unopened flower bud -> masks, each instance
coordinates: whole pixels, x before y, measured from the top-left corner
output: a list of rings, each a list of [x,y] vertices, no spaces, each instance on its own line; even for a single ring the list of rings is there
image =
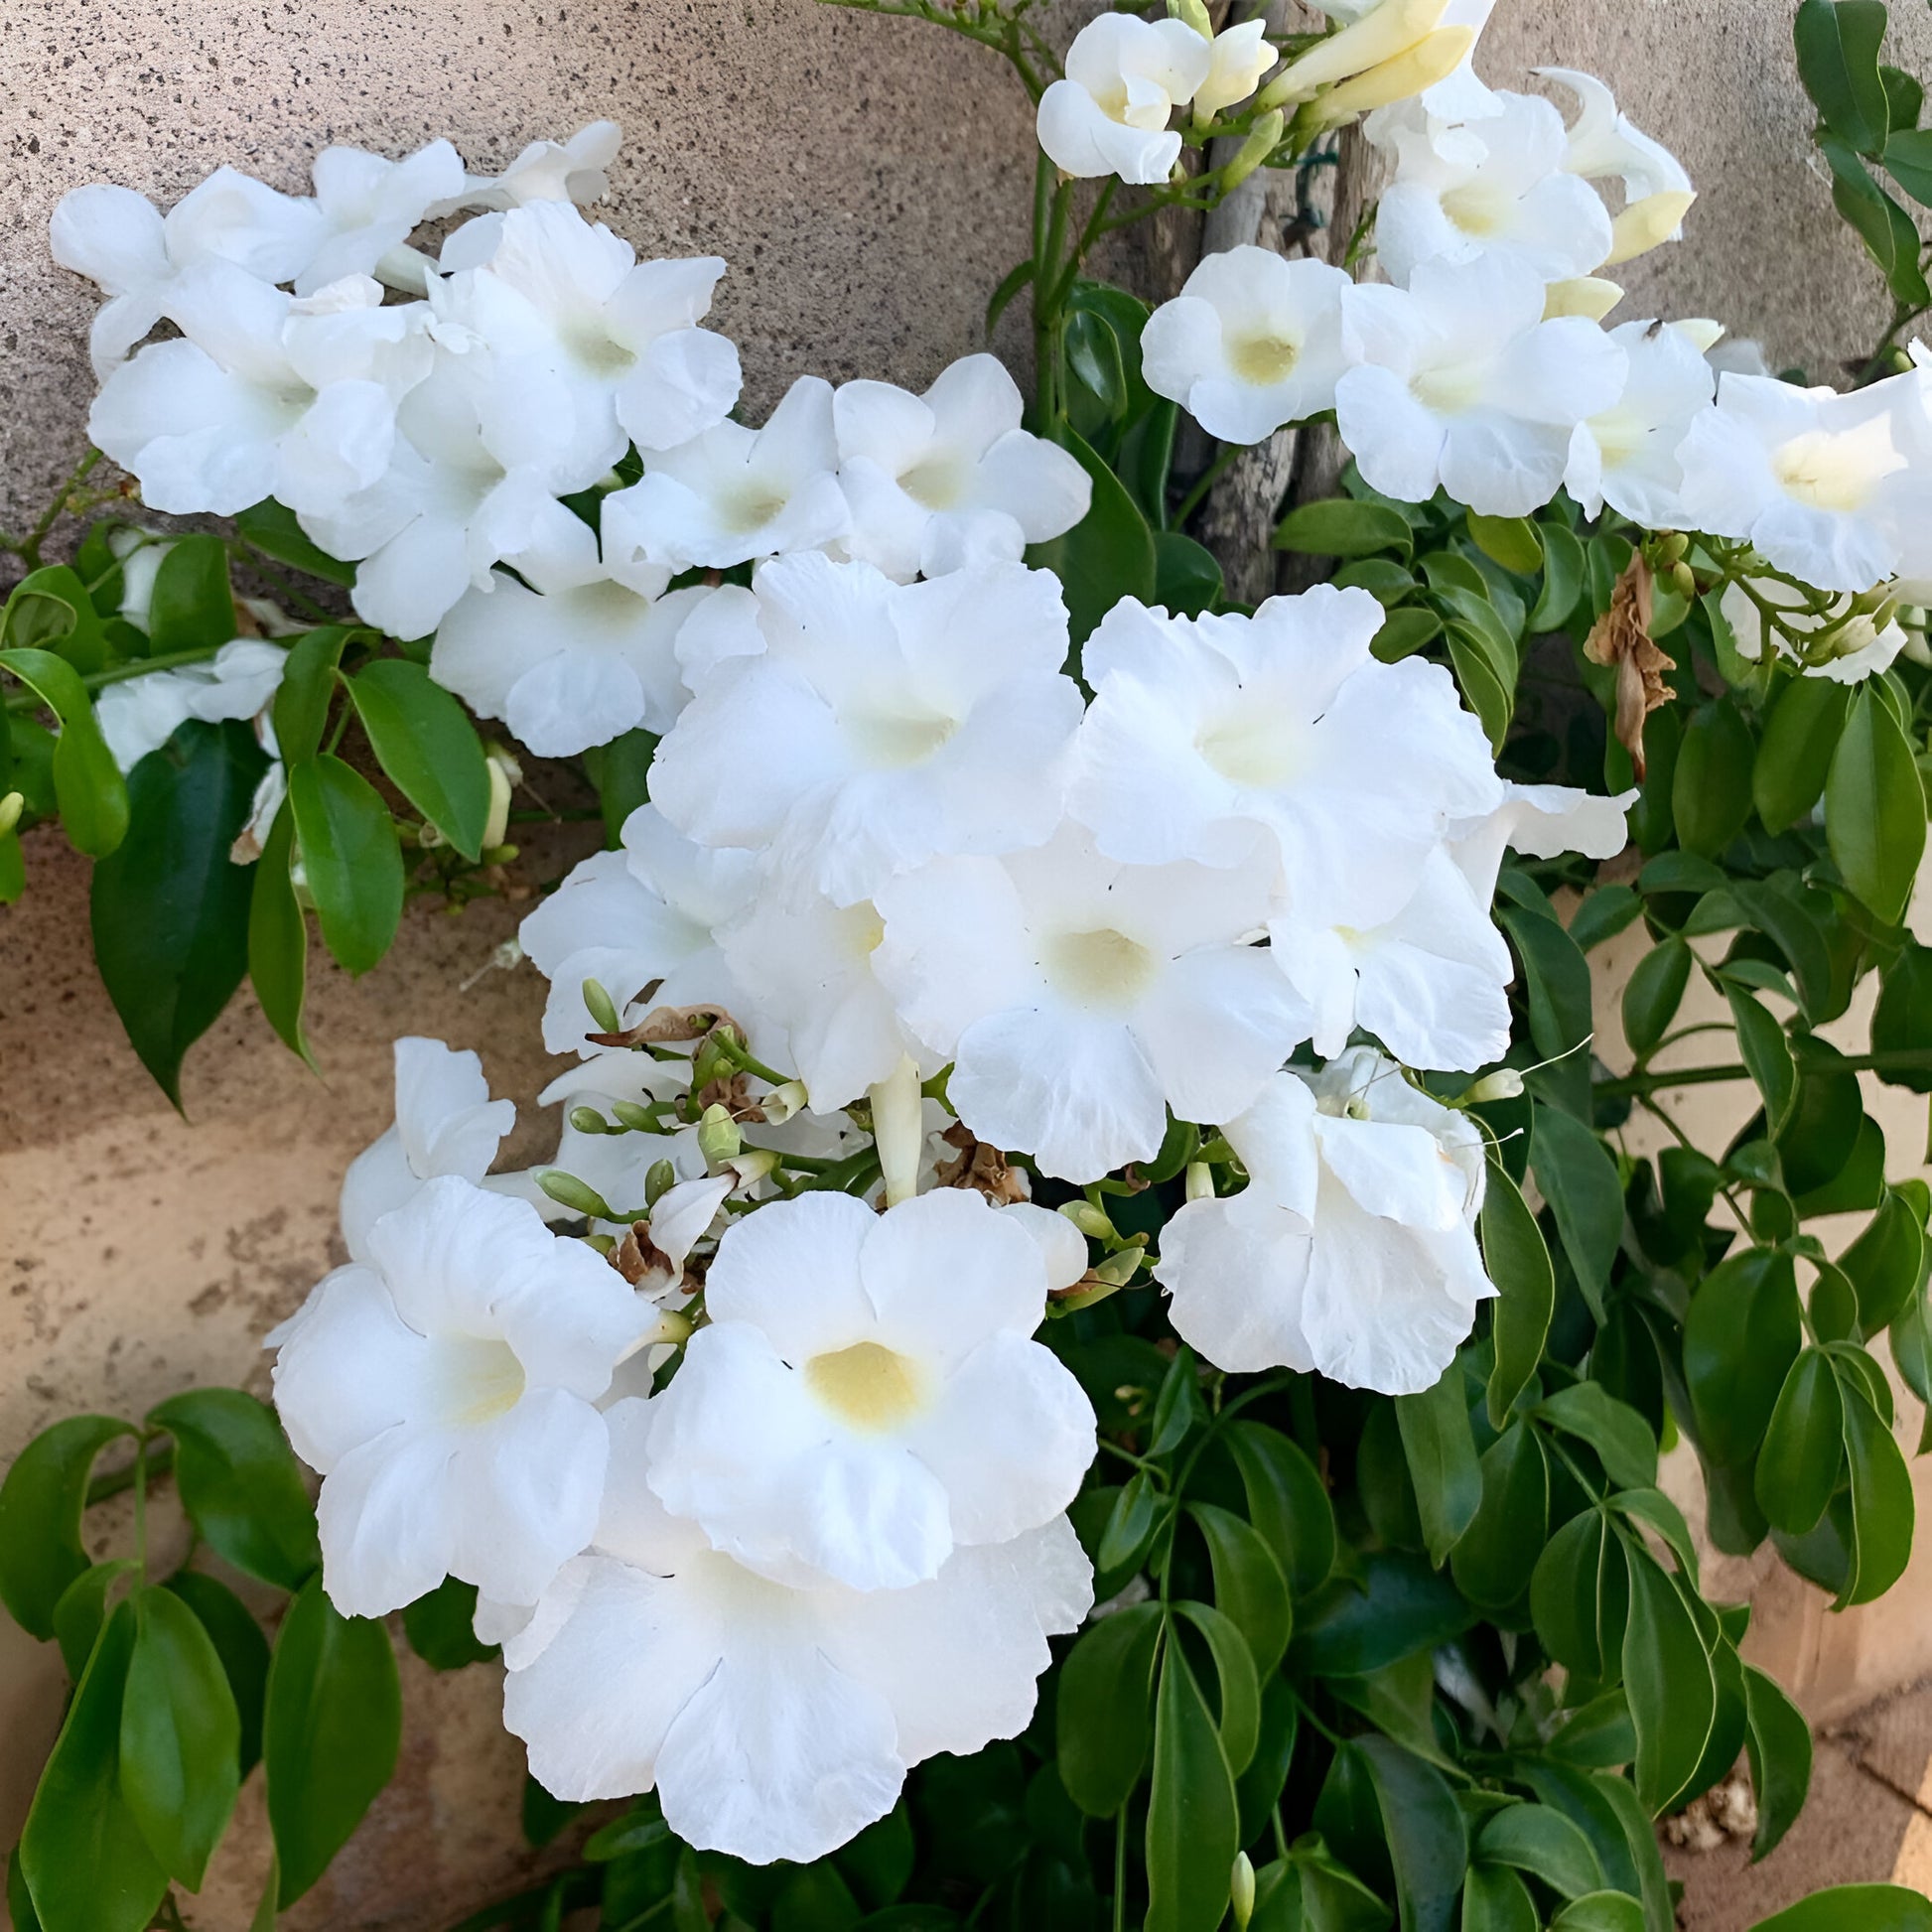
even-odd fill
[[[485,850],[501,846],[505,840],[513,786],[522,779],[520,766],[511,754],[498,745],[491,745],[486,749],[485,761],[489,789],[487,814],[481,844]]]
[[[19,823],[25,804],[24,794],[15,788],[0,797],[0,837],[12,832]]]
[[[576,1213],[592,1219],[609,1220],[615,1218],[609,1205],[598,1192],[576,1176],[558,1170],[550,1170],[537,1174],[538,1184],[548,1197]]]
[[[1083,1199],[1062,1204],[1058,1211],[1091,1240],[1106,1241],[1116,1238],[1116,1232],[1110,1220],[1101,1210]]]
[[[1546,291],[1545,321],[1574,316],[1599,322],[1621,301],[1624,292],[1618,283],[1594,276],[1581,276],[1550,284]]]
[[[748,1188],[766,1177],[777,1169],[781,1157],[774,1149],[752,1149],[742,1153],[728,1164],[740,1185]]]
[[[587,977],[582,983],[581,991],[585,1006],[599,1031],[608,1034],[621,1031],[621,1021],[612,997],[599,980]]]
[[[1247,1853],[1237,1852],[1233,1864],[1230,1882],[1230,1901],[1236,1932],[1245,1932],[1251,1921],[1256,1904],[1256,1873]]]
[[[1523,1093],[1525,1084],[1522,1073],[1515,1068],[1500,1068],[1477,1081],[1467,1090],[1466,1099],[1471,1104],[1516,1098]]]
[[[1673,566],[1670,572],[1670,582],[1673,589],[1688,602],[1696,600],[1697,594],[1696,578],[1687,563],[1679,562]]]
[[[651,1110],[630,1101],[614,1101],[611,1105],[611,1113],[621,1127],[629,1131],[656,1133],[660,1131],[658,1120]]]
[[[650,1166],[645,1178],[645,1201],[647,1208],[654,1208],[660,1199],[676,1182],[675,1169],[670,1161],[661,1159]]]
[[[1449,0],[1384,0],[1371,12],[1311,48],[1279,74],[1261,94],[1256,105],[1263,110],[1311,97],[1321,88],[1392,60],[1438,29]]]
[[[1724,324],[1708,318],[1693,318],[1676,321],[1670,326],[1692,343],[1701,353],[1708,353],[1727,332]]]
[[[1090,1271],[1095,1280],[1113,1287],[1124,1287],[1131,1281],[1145,1259],[1145,1249],[1139,1245],[1131,1245],[1102,1260]]]
[[[767,1122],[772,1125],[780,1125],[805,1110],[808,1104],[808,1096],[804,1083],[797,1079],[790,1079],[769,1090],[759,1104]]]
[[[742,1132],[726,1107],[721,1104],[714,1104],[706,1108],[698,1124],[697,1137],[699,1150],[709,1172],[715,1173],[738,1157],[743,1147]]]
[[[580,1105],[571,1109],[567,1116],[569,1123],[576,1131],[589,1135],[604,1135],[613,1131],[607,1121],[592,1107]]]
[[[1686,558],[1689,548],[1689,538],[1682,532],[1672,531],[1661,534],[1657,540],[1656,551],[1659,562],[1666,567],[1678,564]]]
[[[1213,40],[1213,25],[1203,0],[1168,0],[1168,10],[1171,17],[1182,20],[1205,39]]]
[[[1475,39],[1474,30],[1464,25],[1439,28],[1399,54],[1339,83],[1313,103],[1312,113],[1322,128],[1338,127],[1376,108],[1419,95],[1453,71],[1466,56]]]
[[[1629,204],[1613,218],[1611,249],[1600,266],[1611,267],[1641,255],[1678,234],[1685,216],[1696,198],[1690,191],[1661,191]]]
[[[1247,179],[1264,164],[1280,142],[1285,124],[1285,117],[1282,109],[1276,109],[1261,117],[1221,176],[1224,188],[1231,190]]]
[[[416,842],[421,850],[433,850],[443,847],[447,842],[441,830],[431,822],[426,821],[417,829]]]
[[[1185,1169],[1184,1186],[1186,1201],[1214,1198],[1214,1185],[1211,1167],[1206,1162],[1193,1162]]]

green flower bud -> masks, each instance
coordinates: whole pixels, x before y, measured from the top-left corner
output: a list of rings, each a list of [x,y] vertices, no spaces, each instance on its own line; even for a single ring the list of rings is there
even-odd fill
[[[1688,565],[1680,561],[1671,568],[1670,579],[1672,588],[1688,602],[1695,601],[1698,594],[1695,576]]]
[[[581,1105],[572,1108],[567,1117],[570,1125],[579,1132],[590,1135],[605,1135],[613,1131],[603,1116],[592,1107]]]
[[[1264,164],[1280,142],[1285,124],[1285,117],[1282,109],[1276,109],[1261,117],[1223,173],[1223,189],[1231,190],[1247,179]]]
[[[1256,1902],[1256,1874],[1249,1856],[1244,1851],[1236,1853],[1230,1882],[1230,1899],[1236,1932],[1245,1932],[1252,1918]]]
[[[707,1107],[700,1119],[697,1134],[699,1150],[710,1172],[715,1173],[736,1159],[742,1151],[743,1143],[741,1130],[727,1108],[720,1103]]]
[[[1202,0],[1168,0],[1168,9],[1170,16],[1183,21],[1197,32],[1204,39],[1213,40],[1212,21]]]
[[[621,1023],[613,999],[601,983],[594,978],[587,978],[582,984],[582,996],[586,1007],[598,1030],[604,1033],[617,1033],[621,1031]]]
[[[538,1174],[538,1184],[549,1197],[576,1213],[592,1219],[610,1220],[616,1218],[608,1204],[598,1192],[576,1176],[558,1170],[549,1170]]]
[[[650,1166],[645,1178],[645,1200],[647,1208],[654,1208],[659,1200],[676,1183],[676,1173],[670,1161],[661,1159]]]
[[[24,810],[25,801],[23,792],[15,789],[0,796],[0,837],[12,832],[18,824]]]
[[[1058,1211],[1088,1238],[1104,1242],[1116,1239],[1116,1232],[1109,1218],[1100,1210],[1084,1200],[1063,1203]]]
[[[1515,1068],[1501,1068],[1485,1076],[1470,1087],[1464,1097],[1469,1104],[1519,1097],[1525,1089],[1523,1075]]]
[[[617,1101],[612,1103],[611,1111],[616,1120],[627,1131],[654,1133],[662,1131],[657,1117],[651,1109],[630,1101]]]

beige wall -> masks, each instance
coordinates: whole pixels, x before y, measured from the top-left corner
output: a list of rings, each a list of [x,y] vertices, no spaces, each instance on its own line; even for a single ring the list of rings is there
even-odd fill
[[[445,132],[481,167],[601,114],[622,120],[627,140],[606,218],[645,249],[714,249],[733,260],[721,315],[744,345],[755,404],[806,369],[921,380],[975,343],[985,291],[1024,250],[1030,148],[1024,105],[997,63],[927,27],[841,15],[801,0],[574,0],[566,7],[480,0],[286,0],[245,8],[186,0],[8,0],[0,25],[0,526],[37,501],[81,446],[87,293],[45,259],[44,220],[66,188],[108,177],[169,198],[224,160],[299,187],[308,153],[332,138],[398,150]],[[244,999],[189,1059],[186,1125],[170,1112],[127,1052],[87,957],[84,867],[46,832],[30,839],[30,896],[0,925],[0,1458],[53,1417],[86,1406],[134,1413],[191,1382],[264,1380],[259,1338],[332,1261],[334,1196],[345,1161],[387,1122],[388,1040],[413,1030],[479,1047],[497,1089],[528,1101],[541,1079],[535,976],[481,971],[514,913],[485,903],[455,919],[415,906],[393,958],[358,986],[317,958],[314,1033],[326,1076],[319,1084],[277,1046]],[[1642,124],[1677,145],[1705,190],[1688,245],[1659,258],[1642,279],[1678,312],[1716,313],[1820,371],[1871,335],[1883,307],[1805,159],[1804,116],[1787,73],[1785,0],[1501,0],[1486,66],[1498,83],[1517,84],[1530,58],[1601,70]],[[489,1672],[437,1681],[411,1670],[403,1771],[366,1831],[291,1927],[424,1927],[441,1923],[509,1882],[521,1765],[495,1723]],[[1814,1594],[1787,1581],[1767,1587],[1764,1614],[1825,1706],[1849,1683],[1881,1682],[1898,1643],[1923,1644],[1922,1594],[1823,1629]],[[11,1838],[62,1700],[55,1661],[0,1618],[0,1843]],[[244,1927],[266,1853],[256,1793],[194,1921],[207,1932]],[[554,876],[573,854],[566,838],[530,855],[532,876]],[[1932,25],[1915,9],[1905,21],[1919,62],[1932,69]]]

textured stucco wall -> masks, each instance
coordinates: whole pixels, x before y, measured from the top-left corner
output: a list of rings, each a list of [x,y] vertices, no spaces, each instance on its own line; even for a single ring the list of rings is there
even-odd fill
[[[1031,148],[1023,102],[997,63],[929,28],[840,14],[802,0],[276,0],[249,8],[192,0],[8,0],[0,20],[0,527],[41,497],[81,447],[89,293],[46,259],[45,218],[62,192],[87,179],[115,179],[170,199],[223,160],[299,188],[310,152],[335,138],[399,151],[444,132],[481,168],[601,114],[623,121],[627,142],[603,215],[645,250],[716,250],[733,261],[719,313],[743,345],[755,408],[804,369],[920,381],[976,342],[984,293],[1024,248]],[[319,1084],[277,1045],[244,998],[190,1058],[185,1125],[148,1084],[123,1043],[87,957],[85,867],[45,832],[30,840],[30,897],[0,923],[0,1459],[53,1417],[86,1406],[133,1413],[195,1381],[264,1382],[259,1337],[330,1264],[340,1170],[387,1122],[390,1037],[419,1031],[480,1048],[496,1089],[529,1101],[541,1079],[535,975],[490,972],[460,994],[513,925],[514,909],[484,903],[457,920],[415,906],[392,959],[357,986],[316,955],[313,1032],[326,1076]],[[1677,146],[1704,190],[1689,243],[1644,266],[1627,312],[1713,313],[1820,371],[1882,327],[1883,299],[1805,161],[1805,115],[1789,72],[1786,0],[1501,0],[1484,67],[1498,84],[1520,84],[1531,60],[1603,72],[1641,123]],[[512,1875],[521,1754],[497,1729],[489,1671],[437,1681],[411,1668],[403,1775],[326,1885],[286,1921],[293,1928],[432,1927],[504,1887]],[[1892,1634],[1922,1616],[1923,1597],[1826,1624],[1796,1585],[1766,1597],[1759,1629],[1830,1702],[1888,1681]],[[10,1842],[62,1700],[57,1664],[0,1618],[0,1843]],[[207,1932],[245,1927],[266,1857],[257,1787],[193,1921]],[[553,877],[575,853],[565,833],[528,846],[532,876]],[[1932,69],[1932,20],[1900,8],[1911,63]]]

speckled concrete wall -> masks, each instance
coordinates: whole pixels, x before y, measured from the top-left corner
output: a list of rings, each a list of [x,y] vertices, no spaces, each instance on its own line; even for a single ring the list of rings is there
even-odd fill
[[[7,0],[0,21],[0,525],[40,498],[81,447],[88,292],[46,259],[45,217],[68,187],[106,177],[170,199],[223,160],[299,188],[310,152],[334,138],[398,151],[447,132],[478,167],[602,114],[622,120],[627,140],[605,216],[645,250],[715,249],[734,263],[719,310],[744,346],[754,407],[805,368],[920,381],[975,342],[985,291],[1024,248],[1031,148],[1023,102],[996,62],[926,27],[844,15],[803,0],[277,0],[247,8],[194,0]],[[480,1048],[496,1089],[528,1101],[541,1081],[535,975],[483,971],[515,910],[485,903],[455,919],[415,906],[390,961],[357,985],[317,957],[313,1032],[326,1076],[319,1084],[279,1047],[243,999],[189,1059],[186,1125],[170,1112],[129,1055],[87,958],[85,869],[45,832],[30,840],[30,896],[0,926],[0,1459],[52,1417],[85,1406],[134,1413],[191,1382],[264,1382],[259,1336],[332,1262],[334,1194],[345,1162],[387,1122],[390,1038],[419,1031]],[[1806,162],[1805,115],[1789,71],[1785,0],[1501,0],[1484,65],[1497,84],[1520,84],[1532,60],[1603,72],[1638,121],[1677,147],[1704,189],[1689,242],[1634,274],[1631,312],[1713,313],[1821,372],[1882,327],[1883,301]],[[498,1729],[490,1671],[438,1680],[410,1666],[402,1775],[323,1888],[286,1920],[292,1930],[437,1927],[516,1879],[520,1751]],[[0,1844],[11,1841],[63,1695],[57,1663],[0,1617]],[[1786,1619],[1786,1657],[1831,1700],[1884,1685],[1898,1621],[1823,1624],[1797,1588],[1772,1591],[1760,1616]],[[192,1919],[203,1932],[241,1932],[266,1857],[257,1786]],[[1911,64],[1932,71],[1932,19],[1900,7]],[[531,853],[530,870],[551,877],[574,856],[566,833]]]

